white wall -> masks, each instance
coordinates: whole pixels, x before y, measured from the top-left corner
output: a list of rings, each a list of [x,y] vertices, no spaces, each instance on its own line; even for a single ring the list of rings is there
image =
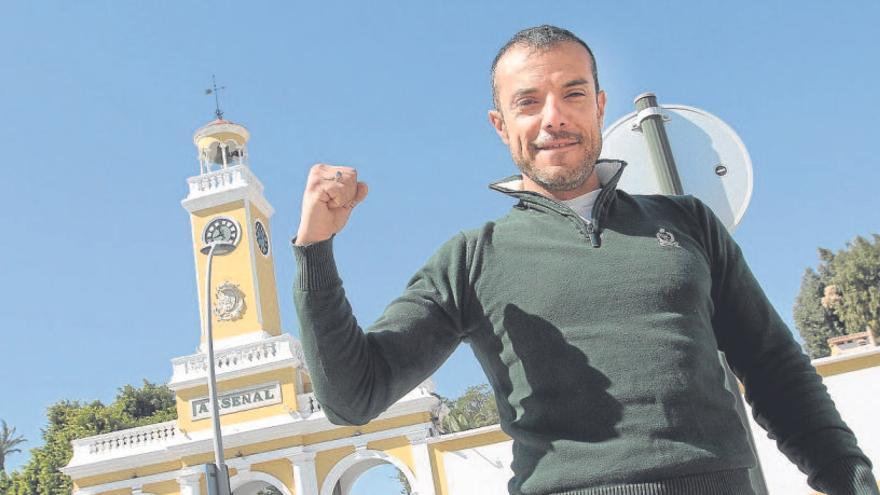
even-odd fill
[[[844,420],[854,432],[862,449],[874,464],[874,476],[880,478],[880,414],[880,367],[876,367],[833,376],[823,379],[829,392]],[[806,484],[806,476],[797,469],[777,448],[775,442],[768,439],[766,433],[752,421],[750,422],[770,495],[785,495],[810,494],[816,492]]]
[[[508,495],[507,486],[509,480],[513,475],[510,466],[512,459],[512,440],[475,448],[444,452],[443,456],[448,490],[451,495]]]

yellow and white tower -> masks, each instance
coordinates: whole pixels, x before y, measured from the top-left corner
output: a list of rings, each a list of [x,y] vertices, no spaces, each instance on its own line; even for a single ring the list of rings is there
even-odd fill
[[[182,203],[191,216],[197,282],[199,286],[200,307],[204,309],[204,277],[207,257],[200,251],[214,236],[231,235],[238,248],[225,256],[214,258],[213,276],[222,281],[214,290],[215,344],[219,349],[246,342],[253,342],[281,334],[281,329],[270,239],[269,220],[275,211],[263,195],[263,186],[248,167],[247,143],[249,134],[245,127],[219,118],[197,130],[193,139],[199,153],[200,175],[188,179],[189,193]],[[203,326],[206,316],[203,309],[201,315]],[[204,346],[204,334],[200,345]]]
[[[217,119],[198,129],[193,138],[199,157],[199,175],[188,179],[189,192],[181,204],[190,213],[201,322],[204,330],[207,317],[212,319],[218,381],[221,424],[228,425],[298,410],[296,396],[308,386],[307,375],[303,370],[299,343],[281,330],[269,221],[275,211],[263,195],[263,186],[249,168],[247,146],[250,135],[244,126],[222,119]],[[169,385],[176,393],[179,425],[186,431],[202,430],[210,427],[210,413],[205,374],[207,363],[205,357],[206,341],[203,329],[197,354],[172,360],[174,372]],[[236,248],[222,256],[215,256],[212,263],[211,314],[205,314],[205,276],[207,257],[203,250],[206,245],[220,238],[232,242]]]

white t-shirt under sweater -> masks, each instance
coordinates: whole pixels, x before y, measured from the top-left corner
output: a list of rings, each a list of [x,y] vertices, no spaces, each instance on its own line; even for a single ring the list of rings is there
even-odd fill
[[[591,221],[592,208],[602,188],[597,189],[592,191],[571,199],[562,201],[560,202],[570,208],[586,221]]]

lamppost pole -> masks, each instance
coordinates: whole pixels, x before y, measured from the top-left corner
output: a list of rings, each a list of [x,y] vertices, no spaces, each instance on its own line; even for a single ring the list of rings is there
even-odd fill
[[[209,495],[231,495],[228,471],[225,463],[219,414],[212,327],[211,280],[212,263],[215,250],[220,247],[220,254],[234,250],[234,244],[226,243],[220,241],[211,243],[201,250],[207,253],[207,259],[205,281],[205,334],[207,351],[208,371],[208,385],[211,416],[213,427],[213,442],[216,468],[213,481],[210,471],[206,471],[206,479]]]

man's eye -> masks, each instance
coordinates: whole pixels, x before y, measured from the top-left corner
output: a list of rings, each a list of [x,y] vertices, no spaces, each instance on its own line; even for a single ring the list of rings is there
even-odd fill
[[[573,97],[582,97],[587,95],[584,92],[580,91],[576,91],[571,93],[570,93],[566,96],[570,98]]]
[[[526,98],[524,99],[517,100],[516,105],[518,107],[523,107],[531,105],[536,103],[538,101],[532,98]]]

